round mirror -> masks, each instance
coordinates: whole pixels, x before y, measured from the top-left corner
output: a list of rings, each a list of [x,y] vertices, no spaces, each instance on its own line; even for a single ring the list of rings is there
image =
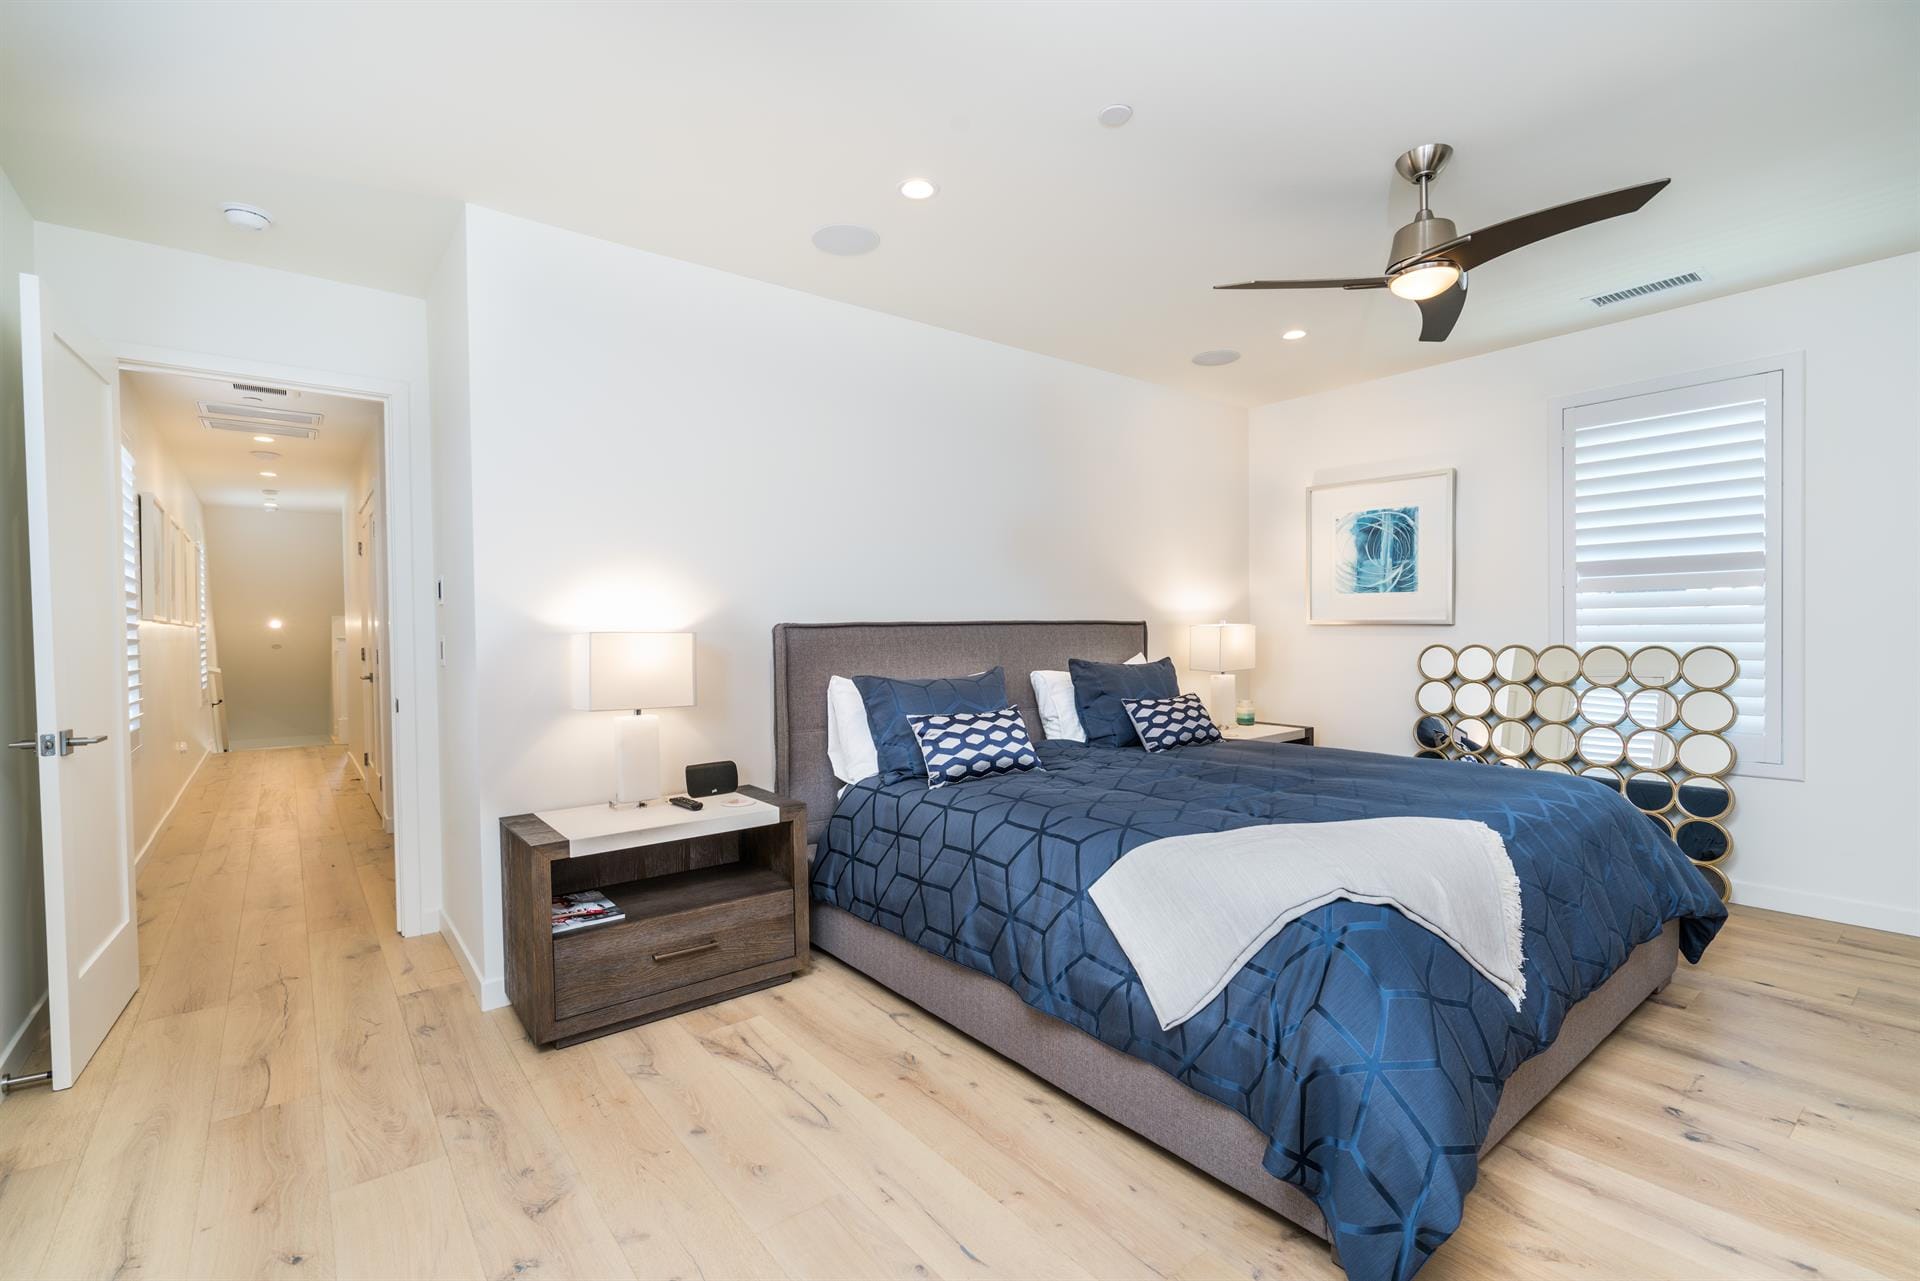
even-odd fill
[[[1669,839],[1673,838],[1674,830],[1671,823],[1665,816],[1650,814],[1644,816],[1650,822],[1661,835]]]
[[[1732,682],[1738,672],[1738,662],[1730,652],[1718,646],[1707,646],[1690,650],[1682,661],[1682,674],[1687,683],[1698,690],[1720,689]]]
[[[1539,690],[1535,697],[1535,713],[1548,722],[1564,723],[1572,720],[1578,711],[1578,700],[1572,689],[1564,685],[1550,685]]]
[[[1638,808],[1647,813],[1663,813],[1672,807],[1675,801],[1675,788],[1672,778],[1666,773],[1651,771],[1635,771],[1626,778],[1625,795]]]
[[[1575,735],[1568,726],[1558,723],[1548,723],[1535,730],[1533,737],[1533,752],[1544,761],[1565,761],[1573,756],[1577,746]]]
[[[1501,766],[1517,768],[1523,769],[1527,768],[1526,764],[1524,760],[1511,757],[1500,757],[1496,763]]]
[[[1635,652],[1630,661],[1630,672],[1635,682],[1644,687],[1657,688],[1671,684],[1679,676],[1681,667],[1679,656],[1665,646],[1648,646]]]
[[[1545,772],[1565,775],[1569,775],[1573,772],[1566,764],[1556,761],[1544,761],[1532,767],[1537,772]]]
[[[1677,788],[1677,802],[1680,809],[1689,816],[1701,818],[1722,819],[1729,815],[1733,807],[1733,794],[1729,784],[1720,778],[1687,776]]]
[[[1484,683],[1468,682],[1458,687],[1454,692],[1453,706],[1456,711],[1465,716],[1474,717],[1483,717],[1491,711],[1493,703],[1492,689]]]
[[[1451,728],[1443,718],[1433,715],[1420,717],[1416,722],[1413,732],[1416,742],[1421,748],[1436,750],[1443,748],[1450,742]]]
[[[1448,758],[1444,751],[1434,750],[1422,750],[1415,753],[1415,759],[1447,760]]]
[[[1626,653],[1615,647],[1602,645],[1589,650],[1582,661],[1582,673],[1590,684],[1598,686],[1614,686],[1624,680],[1628,672],[1628,659]]]
[[[1616,725],[1626,716],[1627,700],[1619,689],[1607,686],[1595,686],[1586,690],[1580,697],[1580,714],[1589,724],[1605,726]]]
[[[1535,698],[1531,687],[1525,684],[1506,684],[1495,688],[1493,696],[1493,709],[1501,717],[1512,720],[1522,720],[1533,713]]]
[[[1636,731],[1628,738],[1626,746],[1627,757],[1635,767],[1644,770],[1665,770],[1672,766],[1676,758],[1676,745],[1672,737],[1663,731],[1649,729]]]
[[[1576,651],[1566,645],[1553,645],[1541,651],[1537,660],[1537,673],[1542,680],[1555,684],[1570,684],[1580,673],[1580,658]]]
[[[1731,745],[1718,735],[1702,733],[1690,735],[1680,741],[1677,758],[1680,764],[1689,772],[1700,775],[1716,775],[1724,773],[1732,767],[1734,755]]]
[[[1675,841],[1689,858],[1702,863],[1715,862],[1725,857],[1732,848],[1732,837],[1719,822],[1711,819],[1688,818],[1681,821],[1673,833]]]
[[[1579,753],[1582,760],[1591,765],[1614,765],[1623,759],[1625,745],[1622,737],[1613,727],[1595,726],[1584,730],[1579,737]]]
[[[1731,893],[1731,884],[1729,879],[1721,869],[1711,864],[1696,864],[1695,868],[1707,882],[1713,891],[1722,902],[1729,901]]]
[[[1450,709],[1453,701],[1453,689],[1445,680],[1428,680],[1420,686],[1416,694],[1416,703],[1420,710],[1427,713],[1441,713]]]
[[[1444,680],[1453,675],[1455,670],[1455,654],[1449,647],[1439,644],[1429,646],[1420,653],[1418,663],[1420,672],[1429,679]]]
[[[1680,704],[1680,719],[1688,727],[1694,730],[1710,733],[1722,732],[1731,727],[1737,716],[1737,709],[1732,699],[1719,690],[1697,690],[1683,697]]]
[[[1487,646],[1475,644],[1466,647],[1459,651],[1456,663],[1457,672],[1462,678],[1473,681],[1483,681],[1493,674],[1494,666],[1494,654]]]
[[[1465,718],[1454,722],[1454,740],[1456,745],[1467,752],[1478,753],[1487,750],[1492,733],[1486,721],[1476,718]]]
[[[1623,786],[1621,775],[1617,770],[1607,766],[1585,766],[1578,771],[1582,777],[1592,779],[1605,785],[1619,792]]]
[[[1663,729],[1674,723],[1678,716],[1679,704],[1674,695],[1663,689],[1642,689],[1632,695],[1628,702],[1627,713],[1630,720],[1638,727],[1652,729]]]
[[[1528,682],[1535,676],[1537,664],[1536,656],[1530,648],[1513,644],[1502,649],[1497,653],[1495,661],[1495,673],[1501,680],[1509,682]]]
[[[1532,733],[1524,722],[1519,720],[1507,720],[1499,723],[1493,728],[1492,746],[1497,755],[1508,758],[1524,757],[1531,745]]]

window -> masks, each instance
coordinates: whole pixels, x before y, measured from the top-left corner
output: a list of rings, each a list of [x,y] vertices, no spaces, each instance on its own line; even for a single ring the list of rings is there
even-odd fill
[[[1800,549],[1798,393],[1798,357],[1574,398],[1560,403],[1562,536],[1558,572],[1557,636],[1580,648],[1609,643],[1626,651],[1659,644],[1682,653],[1695,645],[1720,645],[1736,655],[1741,673],[1729,690],[1739,715],[1728,737],[1738,752],[1737,772],[1790,778],[1799,776],[1798,570]]]
[[[130,747],[138,747],[142,720],[140,630],[141,605],[140,516],[134,456],[123,443],[120,454],[123,579],[127,712]]]
[[[197,610],[197,634],[199,680],[202,691],[207,691],[209,687],[209,634],[210,624],[206,567],[206,552],[204,540],[197,545],[197,589],[198,593]]]

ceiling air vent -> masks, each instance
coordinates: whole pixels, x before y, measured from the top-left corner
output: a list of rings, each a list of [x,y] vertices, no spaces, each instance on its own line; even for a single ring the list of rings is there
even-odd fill
[[[289,395],[286,389],[260,385],[234,382],[230,385],[237,392],[268,394],[279,396]]]
[[[227,418],[269,423],[310,427],[315,427],[323,420],[323,414],[288,410],[245,404],[198,402],[199,413],[203,416]]]
[[[1708,278],[1701,273],[1694,271],[1592,297],[1586,299],[1597,308],[1601,308],[1649,295],[1703,282]]]
[[[208,430],[237,433],[252,436],[269,436],[277,438],[311,440],[319,434],[314,428],[277,423],[240,420],[222,417],[203,416],[200,420]]]

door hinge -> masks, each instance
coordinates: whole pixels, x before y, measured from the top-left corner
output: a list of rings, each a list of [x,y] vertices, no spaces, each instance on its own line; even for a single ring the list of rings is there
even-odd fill
[[[370,766],[370,756],[368,752],[363,752],[363,766]]]
[[[397,716],[400,711],[400,701],[396,698],[394,702],[394,712]]]
[[[356,543],[356,555],[360,556],[364,555],[364,543],[357,540]]]
[[[360,647],[360,661],[365,662],[367,658],[367,651],[365,646]]]

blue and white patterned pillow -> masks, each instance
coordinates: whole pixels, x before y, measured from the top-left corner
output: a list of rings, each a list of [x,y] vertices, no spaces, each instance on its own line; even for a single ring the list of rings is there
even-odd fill
[[[1199,695],[1185,694],[1170,698],[1123,700],[1123,705],[1142,744],[1150,754],[1176,747],[1220,741],[1222,734],[1211,720]]]
[[[995,711],[911,714],[906,717],[919,744],[930,787],[941,787],[950,783],[1039,769],[1039,760],[1019,710],[1009,707]]]

